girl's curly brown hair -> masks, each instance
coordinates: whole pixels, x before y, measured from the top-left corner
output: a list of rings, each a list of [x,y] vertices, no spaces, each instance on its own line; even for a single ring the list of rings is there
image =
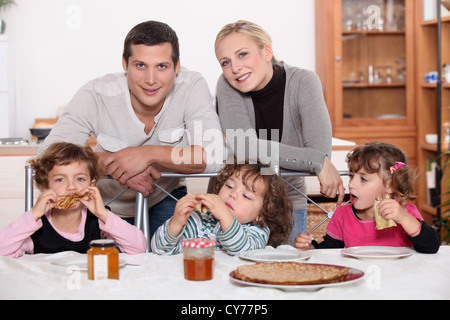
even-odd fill
[[[68,165],[75,162],[85,162],[88,168],[91,180],[95,180],[97,181],[104,175],[99,162],[98,156],[87,146],[81,146],[70,143],[62,142],[59,143],[54,143],[47,148],[42,155],[29,161],[30,164],[34,172],[34,180],[37,187],[41,190],[48,189],[49,184],[48,177],[49,172],[57,165],[62,166]]]
[[[260,164],[229,164],[220,172],[212,187],[212,191],[217,194],[228,179],[235,173],[241,178],[244,184],[250,179],[253,179],[253,191],[256,180],[262,180],[267,189],[264,197],[263,206],[261,211],[262,221],[254,221],[253,224],[263,227],[269,226],[270,234],[268,244],[271,245],[289,242],[289,236],[294,226],[293,209],[292,203],[288,196],[287,186],[279,176],[275,174],[268,175],[260,173],[262,169],[268,167]]]
[[[390,181],[394,192],[392,196],[402,202],[407,202],[415,199],[414,190],[414,185],[416,178],[416,173],[407,163],[405,154],[397,147],[391,144],[383,142],[371,142],[357,147],[347,155],[348,168],[350,172],[357,172],[362,169],[370,173],[377,173],[383,181],[385,187]],[[406,165],[396,170],[391,175],[390,167],[395,166],[397,161],[405,163]]]

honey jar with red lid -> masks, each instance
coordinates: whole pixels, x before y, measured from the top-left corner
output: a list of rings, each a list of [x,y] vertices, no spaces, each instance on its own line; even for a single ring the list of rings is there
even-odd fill
[[[213,277],[213,264],[215,247],[216,243],[215,240],[204,238],[195,238],[193,239],[187,239],[182,241],[184,262],[184,273],[185,279],[195,281],[202,281],[211,280]]]

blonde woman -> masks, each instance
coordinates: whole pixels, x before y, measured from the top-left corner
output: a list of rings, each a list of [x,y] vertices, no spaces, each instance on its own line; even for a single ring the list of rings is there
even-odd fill
[[[227,25],[218,33],[215,44],[215,53],[223,72],[217,83],[217,109],[221,123],[229,145],[235,153],[243,147],[236,144],[245,140],[246,157],[250,157],[251,150],[273,150],[273,143],[277,144],[279,154],[276,158],[281,168],[314,173],[319,177],[322,195],[332,198],[339,196],[338,205],[342,202],[345,191],[341,177],[336,169],[330,161],[331,149],[331,125],[319,79],[315,73],[280,62],[274,56],[271,37],[259,26],[251,22],[242,20]],[[298,232],[305,232],[307,201],[295,191],[291,189],[290,193],[296,218],[296,225],[291,235],[292,241]],[[303,177],[293,177],[288,180],[297,188],[306,193],[305,181]],[[245,134],[247,139],[235,139],[238,132]]]

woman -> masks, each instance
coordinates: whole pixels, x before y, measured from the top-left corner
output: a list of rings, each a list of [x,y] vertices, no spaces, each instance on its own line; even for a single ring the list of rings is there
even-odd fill
[[[270,36],[259,26],[251,22],[241,20],[227,25],[216,35],[215,52],[223,71],[217,85],[217,105],[219,116],[229,144],[233,151],[242,150],[242,146],[236,145],[236,134],[240,133],[245,134],[245,140],[237,139],[237,143],[245,141],[246,158],[251,157],[252,150],[259,150],[258,158],[261,158],[261,150],[270,150],[271,163],[275,160],[283,169],[312,172],[317,175],[321,186],[321,192],[324,196],[333,198],[339,195],[338,204],[342,203],[345,191],[341,177],[329,159],[331,154],[331,125],[324,99],[320,81],[316,74],[310,71],[290,66],[275,59]],[[290,195],[294,205],[294,211],[297,221],[291,236],[292,241],[297,233],[306,231],[307,200],[291,188]],[[301,191],[306,193],[304,177],[290,177],[288,181]]]

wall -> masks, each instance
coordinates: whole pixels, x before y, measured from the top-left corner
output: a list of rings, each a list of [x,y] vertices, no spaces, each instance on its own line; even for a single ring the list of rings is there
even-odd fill
[[[58,108],[68,102],[79,87],[90,80],[106,73],[121,71],[121,59],[123,40],[130,29],[141,21],[156,20],[167,22],[177,33],[180,40],[182,66],[201,72],[207,80],[213,95],[217,79],[221,71],[214,54],[213,45],[217,33],[225,24],[241,19],[253,21],[264,27],[272,37],[276,56],[289,64],[315,70],[314,0],[244,0],[229,0],[224,2],[208,0],[166,0],[162,1],[148,0],[38,0],[15,0],[17,4],[1,14],[7,24],[6,32],[10,47],[10,67],[12,90],[11,119],[11,136],[19,136],[29,138],[28,128],[32,126],[35,118],[47,118],[56,117]]]

